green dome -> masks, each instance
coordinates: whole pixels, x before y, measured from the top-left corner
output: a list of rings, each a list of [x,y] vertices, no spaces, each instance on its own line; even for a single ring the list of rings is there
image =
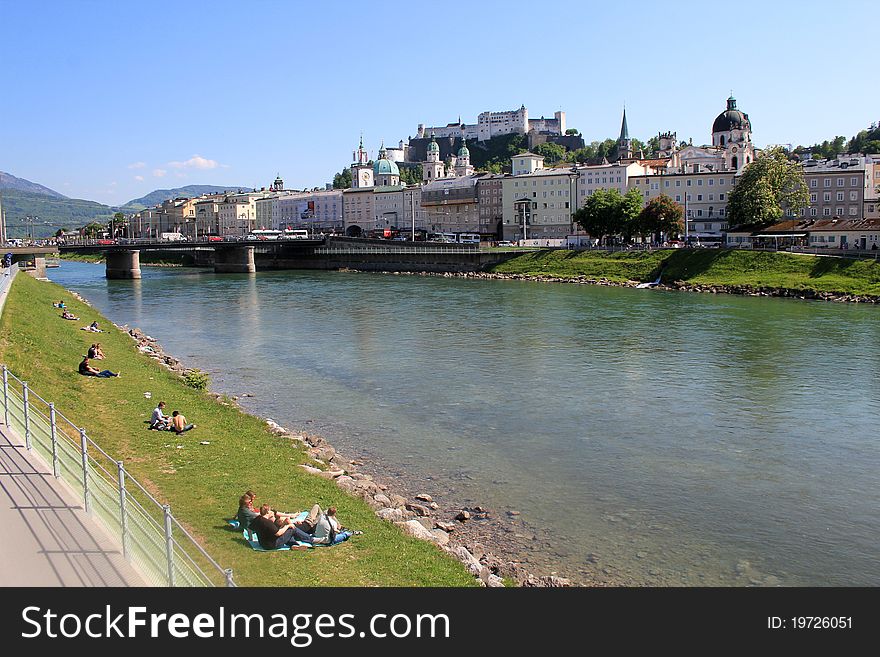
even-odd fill
[[[469,158],[469,151],[465,144],[464,142],[458,152],[458,157],[461,158],[465,157]]]
[[[399,176],[399,169],[396,163],[385,158],[383,158],[376,161],[374,165],[374,175],[376,176],[384,174],[387,175],[394,175]]]
[[[427,148],[428,152],[435,152],[439,153],[439,146],[436,142],[432,136],[432,140],[429,144]]]

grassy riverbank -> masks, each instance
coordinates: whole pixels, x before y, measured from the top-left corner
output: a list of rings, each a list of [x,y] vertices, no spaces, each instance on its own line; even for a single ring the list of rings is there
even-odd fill
[[[140,263],[144,265],[167,266],[191,266],[194,261],[192,254],[171,251],[161,252],[146,252],[142,251],[139,257]],[[72,261],[92,263],[102,263],[106,260],[102,253],[75,253],[67,252],[60,255],[60,259]]]
[[[309,461],[304,452],[288,440],[271,435],[262,421],[184,385],[181,379],[139,352],[130,336],[116,329],[95,310],[79,302],[59,286],[20,275],[14,283],[0,322],[0,360],[76,423],[89,429],[89,435],[109,453],[125,461],[128,469],[162,501],[168,503],[221,565],[233,568],[238,585],[469,586],[475,583],[461,565],[431,544],[405,536],[397,527],[379,520],[363,501],[346,495],[332,482],[306,473],[297,465]],[[283,509],[304,509],[316,502],[325,507],[335,504],[344,525],[364,530],[364,534],[332,548],[274,553],[255,553],[223,521],[234,513],[239,495],[251,487],[261,500]],[[181,436],[148,430],[144,422],[159,399],[167,401],[169,410],[179,409],[198,428]],[[108,357],[98,366],[123,373],[120,378],[104,379],[82,377],[75,371],[82,355],[97,337]],[[62,298],[81,322],[62,321],[51,303]],[[96,319],[108,332],[98,336],[78,329]]]
[[[639,251],[615,253],[580,251],[545,251],[524,254],[495,266],[490,272],[565,278],[583,276],[623,283],[629,280],[653,281],[663,267],[662,283],[681,281],[699,285],[770,287],[861,295],[880,295],[880,265],[877,261],[780,253],[720,249],[672,250],[648,252]]]

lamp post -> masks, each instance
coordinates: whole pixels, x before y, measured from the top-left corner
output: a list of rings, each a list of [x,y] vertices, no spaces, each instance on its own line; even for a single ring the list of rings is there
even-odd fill
[[[576,162],[571,168],[569,174],[571,185],[572,198],[570,204],[570,230],[573,234],[575,231],[575,227],[574,214],[577,208],[577,197],[576,193],[577,189],[577,182],[579,175]]]

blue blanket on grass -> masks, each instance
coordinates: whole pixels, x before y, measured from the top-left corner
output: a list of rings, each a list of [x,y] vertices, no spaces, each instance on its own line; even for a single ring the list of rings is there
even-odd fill
[[[259,543],[256,534],[248,529],[244,529],[242,533],[243,537],[254,551],[265,552],[286,551],[291,549],[291,546],[285,545],[278,548],[270,549],[263,548]],[[303,511],[293,517],[294,522],[298,522],[306,518],[309,512]],[[294,547],[301,548],[310,548],[317,547],[309,543],[297,541]],[[229,525],[235,528],[239,528],[240,524],[237,519],[227,520]]]

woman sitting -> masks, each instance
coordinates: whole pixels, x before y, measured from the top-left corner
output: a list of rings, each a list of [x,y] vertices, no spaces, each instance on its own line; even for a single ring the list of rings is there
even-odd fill
[[[121,373],[114,373],[109,370],[100,371],[89,364],[89,357],[85,356],[79,366],[78,370],[81,375],[98,377],[103,378],[118,377]]]
[[[90,346],[88,353],[88,357],[91,359],[96,359],[98,360],[106,358],[101,348],[100,343],[96,343]]]

